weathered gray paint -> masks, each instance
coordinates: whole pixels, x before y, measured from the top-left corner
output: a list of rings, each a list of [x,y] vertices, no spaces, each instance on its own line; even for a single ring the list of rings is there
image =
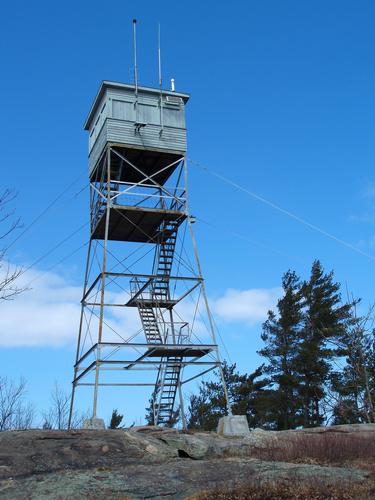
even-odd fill
[[[89,130],[89,169],[91,173],[107,142],[148,149],[173,151],[183,154],[186,150],[186,138],[185,105],[189,98],[187,94],[168,91],[162,91],[162,107],[163,115],[161,124],[160,109],[160,89],[138,87],[138,99],[136,105],[135,86],[107,81],[103,82],[95,99],[85,125],[85,130]],[[137,130],[136,123],[140,123],[146,125]]]

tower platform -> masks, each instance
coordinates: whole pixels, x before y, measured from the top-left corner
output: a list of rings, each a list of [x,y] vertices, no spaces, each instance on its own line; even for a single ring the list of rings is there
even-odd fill
[[[146,299],[142,298],[142,300],[136,299],[130,299],[124,306],[131,307],[139,307],[139,303],[141,302],[142,306],[145,307],[157,308],[166,309],[172,309],[179,301],[179,299],[167,299],[163,298],[157,299]]]
[[[180,357],[184,358],[188,357],[197,358],[202,357],[208,354],[213,351],[214,347],[209,345],[195,345],[191,344],[187,345],[172,345],[164,344],[156,347],[152,347],[146,352],[144,356],[152,358],[155,357]]]
[[[164,210],[152,208],[147,208],[131,206],[114,205],[110,208],[109,223],[109,229],[108,240],[136,242],[145,242],[156,243],[159,235],[159,229],[163,221],[177,221],[181,223],[185,220],[186,214],[176,210]],[[105,240],[106,211],[104,211],[99,218],[95,226],[92,230],[92,238],[95,239]]]
[[[134,359],[129,359],[129,353],[120,359],[108,359],[108,356],[96,360],[102,364],[115,365],[129,364],[129,368],[138,364],[144,364],[155,363],[154,359],[151,361],[146,361],[150,358],[162,358],[177,357],[181,358],[181,362],[185,364],[195,363],[199,359],[216,350],[217,344],[179,344],[143,343],[125,342],[121,343],[107,342],[97,342],[89,350],[78,359],[75,366],[79,368],[83,362],[95,354],[96,350],[100,349],[103,353],[103,349],[136,349],[141,355]],[[89,366],[83,370],[90,371],[95,364],[94,360]],[[207,361],[202,364],[210,365],[213,361]],[[185,358],[192,358],[194,359],[188,360]]]

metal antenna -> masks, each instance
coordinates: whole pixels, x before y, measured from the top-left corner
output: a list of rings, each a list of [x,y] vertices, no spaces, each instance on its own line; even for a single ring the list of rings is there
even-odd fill
[[[138,94],[138,77],[137,58],[137,53],[136,34],[136,26],[137,20],[133,18],[133,30],[134,50],[134,75],[135,87],[135,91],[136,97]]]
[[[159,22],[158,29],[158,63],[159,81],[159,85],[161,91],[162,89],[162,80],[161,61],[161,31],[160,24]]]
[[[161,125],[160,135],[162,134],[163,130],[163,111],[162,90],[162,79],[161,58],[161,31],[160,24],[159,22],[158,29],[158,71],[159,77],[160,99],[160,106],[159,104],[160,112],[160,127]]]

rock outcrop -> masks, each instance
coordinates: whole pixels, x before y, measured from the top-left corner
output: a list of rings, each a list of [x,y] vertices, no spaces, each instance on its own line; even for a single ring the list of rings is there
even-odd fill
[[[315,478],[324,483],[361,484],[369,478],[369,472],[353,467],[322,466],[315,463],[293,463],[289,461],[258,459],[262,450],[277,449],[281,455],[292,440],[303,436],[332,434],[349,436],[356,435],[375,437],[375,424],[356,426],[344,426],[296,431],[273,432],[258,430],[243,438],[225,438],[212,433],[186,433],[149,427],[114,430],[75,430],[69,431],[35,430],[6,432],[0,433],[0,498],[13,499],[36,498],[107,498],[187,498],[202,491],[280,480],[293,480],[303,481]]]

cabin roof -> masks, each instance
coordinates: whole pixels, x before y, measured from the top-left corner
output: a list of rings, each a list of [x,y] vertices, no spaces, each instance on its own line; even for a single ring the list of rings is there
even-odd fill
[[[106,90],[110,88],[115,89],[122,89],[135,91],[135,84],[128,84],[110,81],[102,81],[98,92],[94,100],[87,118],[84,125],[84,129],[88,130],[90,126],[92,120],[100,103],[103,96]],[[189,98],[189,94],[176,92],[171,91],[162,89],[163,96],[173,96],[182,98],[185,104]],[[138,92],[142,94],[148,94],[159,95],[161,89],[157,88],[138,86]]]

